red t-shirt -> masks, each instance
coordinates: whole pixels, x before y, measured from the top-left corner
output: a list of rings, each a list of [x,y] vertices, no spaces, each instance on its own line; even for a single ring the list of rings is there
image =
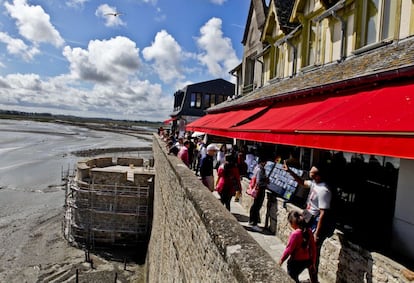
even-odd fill
[[[224,176],[224,164],[219,167],[217,171],[218,179],[216,190],[220,193],[223,191],[231,195],[234,195],[236,191],[241,189],[240,180],[240,176],[239,171],[237,167],[234,167],[230,168],[230,172],[229,176]]]
[[[188,149],[186,146],[182,146],[182,147],[179,152],[178,155],[179,158],[188,166],[189,166],[189,162]]]

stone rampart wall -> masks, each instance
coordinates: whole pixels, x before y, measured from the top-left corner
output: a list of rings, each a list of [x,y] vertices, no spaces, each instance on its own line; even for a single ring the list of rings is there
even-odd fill
[[[91,172],[92,183],[95,184],[105,184],[116,185],[114,184],[123,185],[127,185],[128,183],[127,176],[127,172],[118,172],[98,171],[93,171],[93,168]]]
[[[128,166],[132,164],[132,165],[137,166],[142,166],[144,165],[144,161],[143,158],[138,158],[122,157],[118,157],[117,160],[117,164],[123,166]]]
[[[72,192],[68,205],[72,218],[70,222],[71,234],[77,241],[82,242],[103,244],[107,243],[112,244],[135,245],[139,242],[147,242],[152,214],[153,192],[153,182],[155,178],[155,171],[148,168],[134,173],[134,182],[127,179],[131,164],[143,164],[142,158],[125,158],[113,164],[111,156],[83,161],[77,163],[77,179],[72,182],[70,186]],[[123,168],[102,168],[105,164],[109,166],[117,165],[129,167]]]
[[[155,182],[154,199],[154,211],[151,236],[147,256],[147,282],[292,282],[288,276],[257,243],[237,221],[233,215],[227,211],[209,190],[201,184],[200,180],[176,157],[167,154],[164,142],[154,135],[153,148],[157,178]]]
[[[112,157],[104,157],[100,158],[97,158],[88,160],[86,163],[89,167],[96,167],[101,168],[111,166],[113,165]]]

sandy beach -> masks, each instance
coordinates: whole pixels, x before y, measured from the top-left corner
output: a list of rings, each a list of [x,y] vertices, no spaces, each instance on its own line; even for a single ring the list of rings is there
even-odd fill
[[[103,133],[76,127],[63,127],[55,124],[4,120],[0,120],[0,277],[0,282],[75,282],[77,270],[79,282],[114,282],[116,276],[118,282],[144,282],[143,265],[143,258],[134,253],[127,254],[120,251],[91,251],[90,256],[93,263],[85,262],[85,251],[71,245],[64,239],[62,231],[62,222],[64,210],[64,186],[62,186],[61,173],[62,168],[72,167],[80,158],[70,153],[77,150],[90,150],[94,148],[105,148],[150,146],[149,142],[140,140],[136,137],[107,132]],[[24,130],[30,128],[30,132]]]

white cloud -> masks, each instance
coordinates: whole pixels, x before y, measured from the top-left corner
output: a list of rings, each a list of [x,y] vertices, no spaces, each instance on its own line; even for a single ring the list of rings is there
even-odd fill
[[[98,40],[90,41],[87,49],[65,47],[63,53],[70,64],[70,74],[47,78],[43,78],[37,74],[10,74],[6,76],[0,76],[0,108],[5,109],[10,109],[33,112],[47,112],[55,114],[64,114],[95,117],[107,117],[111,118],[161,121],[170,115],[173,99],[170,95],[165,95],[161,85],[152,83],[147,80],[142,81],[137,79],[136,73],[140,65],[139,50],[130,39],[123,37],[118,37],[102,41]]]
[[[158,1],[159,0],[141,0],[141,2],[155,5]]]
[[[162,89],[160,85],[156,84],[152,84],[146,80],[144,81],[132,81],[127,85],[122,86],[104,87],[101,85],[97,85],[92,92],[93,96],[89,96],[89,104],[101,108],[116,109],[121,113],[129,116],[136,115],[141,115],[144,117],[154,116],[155,113],[162,117],[153,117],[156,119],[161,120],[171,112],[172,98],[162,96]]]
[[[90,41],[87,50],[80,48],[73,48],[66,46],[63,51],[63,55],[67,58],[70,63],[71,74],[74,78],[78,78],[87,81],[108,83],[113,82],[123,82],[127,80],[129,76],[133,75],[137,70],[140,64],[139,55],[139,50],[134,42],[125,37],[118,36],[109,40],[98,40]]]
[[[25,0],[14,0],[12,4],[8,2],[5,2],[4,5],[11,17],[15,19],[19,32],[24,38],[37,44],[40,43],[48,43],[52,44],[57,47],[63,45],[64,41],[57,30],[53,26],[50,21],[50,16],[45,12],[41,6],[37,5],[36,6],[27,4]]]
[[[210,0],[211,3],[221,5],[228,0]]]
[[[121,16],[122,16],[122,12],[117,10],[115,7],[110,6],[106,4],[101,4],[97,9],[95,13],[96,16],[105,19],[105,26],[111,27],[120,26],[124,26],[127,24],[126,23],[122,21]],[[120,13],[119,15],[115,13]]]
[[[67,2],[66,0],[66,5],[70,7],[83,7],[84,4],[90,0],[68,0]]]
[[[3,108],[7,108],[25,111],[44,111],[56,114],[67,114],[84,116],[86,113],[90,116],[105,117],[127,119],[141,119],[158,121],[162,121],[171,112],[172,98],[162,95],[162,87],[158,84],[152,84],[148,81],[140,81],[136,80],[123,84],[101,85],[97,84],[91,88],[82,88],[77,85],[75,80],[67,76],[61,76],[43,80],[37,74],[12,74],[5,77],[0,77],[0,104]]]
[[[0,42],[6,43],[7,47],[7,51],[11,54],[15,55],[22,56],[25,61],[29,61],[33,59],[34,56],[40,52],[38,48],[34,47],[30,47],[28,46],[20,39],[10,37],[7,33],[1,32],[0,33]]]
[[[229,77],[228,72],[239,64],[240,60],[238,59],[235,51],[232,46],[231,39],[224,36],[221,29],[222,23],[221,19],[217,18],[211,18],[200,30],[201,36],[196,39],[197,45],[203,52],[197,57],[203,65],[207,66],[209,73],[217,77]]]
[[[156,10],[156,15],[154,19],[156,20],[154,21],[160,22],[164,21],[168,18],[167,17],[165,13],[164,14],[161,8],[157,7]]]
[[[180,46],[173,37],[164,30],[162,30],[156,34],[155,39],[150,47],[144,48],[142,53],[146,61],[154,61],[154,68],[160,78],[163,82],[170,83],[176,80],[180,80],[184,78],[184,76],[182,73],[182,66],[181,66],[184,55]]]

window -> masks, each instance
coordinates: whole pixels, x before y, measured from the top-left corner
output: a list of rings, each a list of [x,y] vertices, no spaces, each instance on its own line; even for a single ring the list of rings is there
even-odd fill
[[[218,104],[224,101],[225,99],[224,100],[224,95],[217,95],[217,104]]]
[[[309,29],[308,40],[309,44],[308,44],[307,65],[311,66],[316,64],[317,62],[317,55],[318,49],[317,47],[320,36],[318,36],[318,31],[319,31],[317,23],[313,22],[314,21],[309,21]]]
[[[284,76],[285,64],[285,54],[284,45],[278,46],[277,51],[276,53],[275,51],[276,57],[276,77],[281,78],[285,77]]]
[[[190,107],[193,108],[201,108],[201,105],[202,97],[201,93],[191,93],[190,102]]]
[[[212,96],[213,98],[215,97],[209,94],[204,94],[203,103],[203,109],[209,108],[211,104],[211,101],[210,100]]]
[[[394,35],[395,23],[397,17],[396,13],[397,9],[397,1],[393,0],[363,0],[362,15],[363,20],[361,33],[362,37],[362,46],[369,45],[380,42],[384,40],[393,38]]]
[[[274,77],[274,74],[270,71],[272,71],[271,64],[271,58],[270,54],[272,54],[272,52],[269,52],[263,56],[263,72],[262,77],[263,75],[263,80],[262,84],[266,83],[268,81]]]
[[[174,95],[174,111],[176,111],[180,110],[183,100],[184,96],[184,92],[180,91],[177,91]]]
[[[216,101],[216,95],[212,94],[210,96],[210,107],[212,107],[216,105],[215,99]]]
[[[253,84],[254,80],[254,72],[255,62],[253,59],[249,58],[247,58],[246,61],[245,79],[244,86],[249,86]]]

